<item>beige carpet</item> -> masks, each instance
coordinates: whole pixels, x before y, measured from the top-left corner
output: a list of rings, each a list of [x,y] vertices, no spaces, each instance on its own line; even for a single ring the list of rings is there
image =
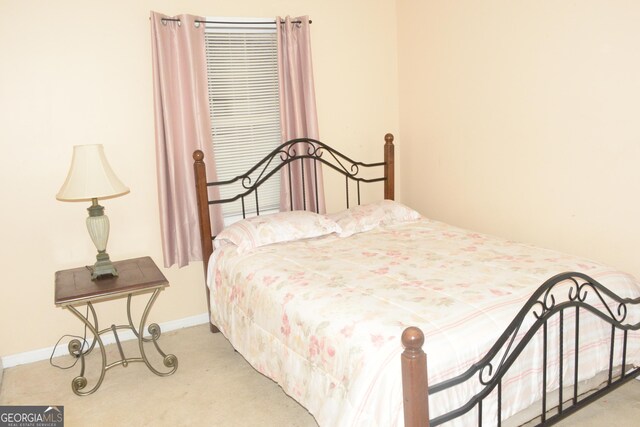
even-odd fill
[[[71,380],[79,373],[79,365],[69,370],[56,369],[46,361],[6,369],[0,391],[0,405],[64,405],[66,426],[246,426],[277,427],[285,426],[316,427],[316,422],[306,410],[286,395],[275,383],[256,372],[230,345],[222,335],[209,333],[208,326],[203,325],[163,334],[159,342],[165,352],[175,354],[179,360],[179,368],[174,375],[162,378],[151,374],[143,364],[135,363],[126,368],[115,367],[107,372],[101,388],[93,395],[82,397],[74,395],[70,387]],[[564,426],[638,426],[640,418],[640,381],[634,381],[558,425]],[[96,379],[96,363],[87,366],[88,387],[92,387]],[[137,355],[137,343],[129,341],[124,344],[125,354],[131,357]],[[117,347],[108,346],[109,360],[117,360]],[[62,357],[55,360],[58,364],[67,364],[72,361],[70,357]],[[154,366],[158,369],[164,368],[159,360],[153,359]],[[100,358],[98,353],[89,358],[94,363]],[[155,352],[150,344],[148,354]]]

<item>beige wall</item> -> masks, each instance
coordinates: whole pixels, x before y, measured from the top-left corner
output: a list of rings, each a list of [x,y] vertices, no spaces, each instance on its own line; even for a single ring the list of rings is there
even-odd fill
[[[270,1],[114,1],[105,6],[97,2],[71,1],[44,2],[0,0],[0,142],[1,210],[0,357],[50,346],[64,333],[82,333],[78,322],[68,313],[53,306],[53,272],[92,262],[94,249],[84,229],[85,204],[57,202],[54,197],[65,177],[74,144],[103,143],[115,171],[132,190],[129,195],[104,202],[113,227],[108,248],[114,260],[150,254],[159,263],[161,259],[155,176],[149,25],[149,9],[174,14],[185,12],[213,16],[262,16],[309,14],[313,20],[312,39],[321,137],[355,158],[378,161],[384,132],[398,134],[399,198],[432,217],[466,227],[587,256],[640,275],[635,248],[640,244],[640,203],[635,193],[640,181],[640,110],[640,28],[640,4],[633,1],[471,1]],[[160,323],[206,312],[200,262],[185,268],[164,270],[172,285],[159,299],[151,319]],[[107,303],[97,306],[108,323],[123,321],[120,304]]]
[[[490,0],[422,1],[397,0],[401,123],[404,156],[401,164],[404,199],[428,216],[461,226],[586,256],[619,267],[640,277],[640,196],[640,2],[593,0],[570,2],[549,0],[533,1]]]
[[[260,1],[126,1],[94,2],[82,1],[0,1],[0,140],[3,148],[0,158],[0,211],[2,275],[0,282],[0,357],[54,345],[63,333],[82,333],[79,322],[63,310],[54,307],[54,271],[92,263],[94,249],[84,228],[85,204],[56,202],[55,196],[66,175],[74,144],[103,143],[109,160],[120,178],[132,189],[129,195],[104,202],[112,227],[108,250],[114,260],[150,254],[160,264],[161,256],[155,174],[149,11],[155,10],[169,14],[190,13],[212,16],[241,16],[310,15],[312,19],[312,39],[321,137],[354,157],[372,161],[381,159],[384,133],[398,130],[398,120],[395,1],[321,1],[302,0]],[[160,297],[152,314],[152,321],[165,322],[206,312],[201,262],[182,269],[172,268],[164,271],[172,286]],[[124,321],[120,303],[98,304],[104,325]]]

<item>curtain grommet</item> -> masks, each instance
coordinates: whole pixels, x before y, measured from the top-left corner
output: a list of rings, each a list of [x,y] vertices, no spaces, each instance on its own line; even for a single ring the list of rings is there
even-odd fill
[[[200,26],[200,22],[198,21],[194,21],[194,24],[195,28],[199,28]]]

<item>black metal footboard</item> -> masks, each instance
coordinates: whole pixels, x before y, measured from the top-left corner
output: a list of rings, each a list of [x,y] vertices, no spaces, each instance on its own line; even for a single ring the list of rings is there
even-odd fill
[[[428,394],[432,396],[445,390],[465,384],[477,391],[475,395],[456,409],[429,420],[428,400],[405,394],[405,426],[436,426],[463,416],[473,410],[477,411],[478,426],[486,424],[502,426],[503,381],[508,378],[510,369],[530,344],[542,349],[542,378],[540,384],[540,412],[528,425],[552,425],[640,374],[640,368],[629,366],[627,347],[630,339],[629,332],[640,330],[640,298],[622,298],[585,274],[579,273],[562,273],[546,281],[531,297],[484,357],[463,373],[453,378],[428,387]],[[586,393],[579,389],[581,362],[580,345],[581,317],[587,313],[595,315],[605,328],[610,328],[610,337],[605,340],[603,351],[608,355],[608,369],[603,385],[596,390]],[[403,335],[405,350],[403,357],[403,369],[413,369],[412,375],[403,376],[403,383],[411,376],[422,378],[415,365],[409,366],[421,351],[422,333],[416,328],[409,328]],[[490,395],[492,400],[492,414],[488,414],[483,406]],[[426,404],[426,411],[406,406]],[[557,363],[549,361],[550,350],[557,356]]]

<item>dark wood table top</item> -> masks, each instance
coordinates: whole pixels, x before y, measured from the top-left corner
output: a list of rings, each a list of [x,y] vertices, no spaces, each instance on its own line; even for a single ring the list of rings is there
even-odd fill
[[[115,277],[100,278],[96,280],[91,280],[91,272],[88,267],[83,267],[55,272],[55,304],[59,306],[72,305],[119,297],[127,294],[147,292],[155,289],[169,286],[168,281],[150,257],[137,258],[113,262],[119,275]]]

